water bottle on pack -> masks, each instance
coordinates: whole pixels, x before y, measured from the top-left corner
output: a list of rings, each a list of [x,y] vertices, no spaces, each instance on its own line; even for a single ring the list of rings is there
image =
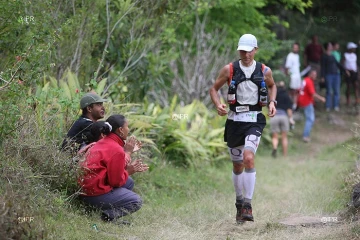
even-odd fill
[[[233,79],[230,84],[228,89],[227,100],[229,104],[235,104],[236,102],[236,89],[235,82]]]
[[[259,95],[259,105],[263,107],[267,105],[267,98],[268,92],[263,78],[263,82],[262,80],[261,85],[259,93],[260,97]]]

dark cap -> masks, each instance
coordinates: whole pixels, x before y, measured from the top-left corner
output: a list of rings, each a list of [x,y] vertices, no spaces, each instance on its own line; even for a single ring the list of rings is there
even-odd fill
[[[100,103],[108,101],[107,99],[104,99],[100,97],[100,96],[95,93],[91,92],[90,92],[88,93],[87,93],[81,98],[80,103],[80,108],[83,109],[90,105],[91,104],[96,103]]]

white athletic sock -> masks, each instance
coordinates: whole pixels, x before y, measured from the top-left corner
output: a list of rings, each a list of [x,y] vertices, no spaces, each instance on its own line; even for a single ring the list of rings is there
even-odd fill
[[[250,203],[253,196],[255,185],[256,176],[256,172],[254,168],[252,169],[245,169],[245,171],[243,173],[244,177],[243,178],[245,194],[245,200]]]
[[[243,186],[244,182],[243,179],[244,173],[239,174],[237,175],[232,172],[232,176],[234,187],[236,194],[236,200],[242,200],[243,198]]]

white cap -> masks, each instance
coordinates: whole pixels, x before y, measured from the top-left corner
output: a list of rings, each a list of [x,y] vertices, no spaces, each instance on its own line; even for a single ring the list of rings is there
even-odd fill
[[[350,41],[347,45],[347,49],[352,49],[357,48],[357,45],[355,43],[351,42]]]
[[[255,36],[251,34],[245,34],[241,36],[238,43],[238,47],[237,50],[243,50],[248,52],[253,50],[256,46],[257,49],[257,40]]]

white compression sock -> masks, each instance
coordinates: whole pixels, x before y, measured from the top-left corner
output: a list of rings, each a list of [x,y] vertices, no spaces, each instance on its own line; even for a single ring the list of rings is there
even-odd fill
[[[245,202],[246,202],[250,203],[253,196],[255,186],[256,174],[255,168],[251,168],[253,169],[245,169],[245,171],[243,173],[244,177],[243,178],[245,194]]]
[[[237,175],[232,172],[232,178],[236,194],[236,200],[242,200],[243,198],[243,191],[244,177],[244,173],[239,174]]]

